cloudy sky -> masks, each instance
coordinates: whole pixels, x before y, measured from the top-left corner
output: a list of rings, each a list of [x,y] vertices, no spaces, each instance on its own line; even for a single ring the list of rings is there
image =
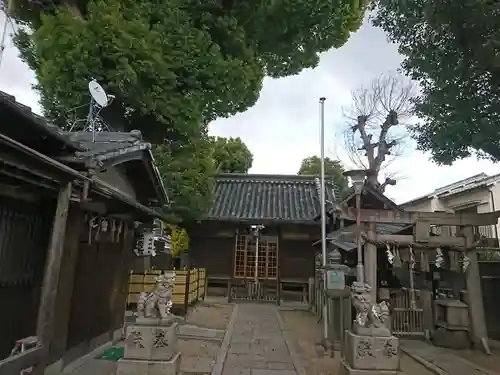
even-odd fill
[[[396,46],[388,43],[383,32],[366,23],[342,48],[330,51],[322,55],[319,66],[313,70],[305,70],[299,75],[276,80],[266,79],[259,100],[255,106],[241,114],[211,123],[211,134],[228,137],[241,137],[254,154],[254,163],[250,173],[277,174],[296,174],[304,157],[320,154],[319,134],[319,97],[326,96],[325,111],[326,156],[338,158],[345,162],[347,168],[351,166],[342,145],[342,131],[346,125],[342,117],[342,108],[349,104],[351,90],[369,82],[381,74],[397,70],[402,58],[398,55]],[[428,156],[415,151],[411,141],[405,154],[390,165],[390,172],[396,173],[399,179],[397,185],[387,189],[387,195],[399,203],[427,193],[438,187],[481,172],[491,174],[500,173],[500,165],[472,158],[456,162],[452,167],[440,167],[430,162]],[[39,113],[38,96],[30,87],[34,82],[34,74],[17,58],[18,54],[11,41],[7,41],[0,72],[0,89],[16,96],[17,100],[29,106]]]

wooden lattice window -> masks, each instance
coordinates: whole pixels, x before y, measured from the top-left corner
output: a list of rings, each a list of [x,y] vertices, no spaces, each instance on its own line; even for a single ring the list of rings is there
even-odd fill
[[[256,240],[250,235],[238,235],[236,239],[235,256],[235,263],[234,276],[237,278],[255,278],[256,258]],[[261,236],[259,240],[258,273],[258,277],[262,279],[274,279],[277,277],[278,261],[278,241],[277,237],[269,236]]]

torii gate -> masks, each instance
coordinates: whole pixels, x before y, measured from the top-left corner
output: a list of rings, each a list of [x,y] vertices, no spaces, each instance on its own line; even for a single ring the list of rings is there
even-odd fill
[[[441,246],[449,247],[457,251],[468,252],[469,264],[466,274],[466,283],[468,294],[468,304],[471,333],[471,341],[478,347],[483,347],[488,352],[487,341],[488,335],[486,326],[479,271],[476,252],[472,251],[479,245],[481,241],[474,241],[474,226],[482,226],[497,225],[500,211],[485,213],[456,213],[434,212],[400,211],[365,209],[359,209],[359,221],[369,225],[361,225],[361,239],[369,246],[365,261],[365,268],[368,282],[375,291],[377,266],[376,248],[375,243],[390,242],[422,248],[434,249]],[[375,223],[405,224],[414,225],[413,235],[400,235],[376,234],[375,229]],[[456,236],[442,235],[431,235],[430,225],[445,226],[456,226],[462,229]],[[336,205],[335,210],[339,218],[347,220],[356,221],[358,209],[351,207]]]

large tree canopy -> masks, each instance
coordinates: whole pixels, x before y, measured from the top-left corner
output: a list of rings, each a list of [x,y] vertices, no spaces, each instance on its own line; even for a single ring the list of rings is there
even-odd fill
[[[420,151],[431,151],[433,159],[438,163],[450,164],[454,161],[468,156],[476,150],[480,156],[487,156],[500,161],[500,5],[499,1],[479,0],[427,0],[405,1],[377,0],[373,23],[387,32],[391,40],[399,44],[399,51],[406,57],[403,63],[403,69],[412,78],[420,83],[422,91],[416,99],[416,113],[422,121],[412,129]]]
[[[177,213],[183,218],[194,219],[201,217],[210,203],[211,177],[216,170],[211,142],[206,133],[207,123],[217,118],[230,116],[251,107],[258,98],[264,76],[281,77],[299,73],[302,69],[316,66],[320,52],[343,45],[351,32],[359,28],[368,0],[320,0],[313,2],[305,0],[242,1],[238,0],[60,0],[43,1],[20,0],[15,2],[14,15],[23,27],[15,40],[22,57],[36,73],[44,114],[55,123],[64,127],[75,117],[86,118],[89,95],[87,89],[88,81],[93,78],[100,82],[107,92],[116,96],[115,102],[125,120],[125,130],[140,129],[146,139],[157,145],[155,152]]]
[[[359,27],[365,8],[365,0],[323,0],[312,2],[304,0],[257,1],[155,0],[112,0],[35,2],[22,0],[16,8],[17,17],[35,31],[31,34],[21,34],[18,41],[22,56],[36,73],[44,110],[50,118],[64,122],[68,109],[80,106],[88,101],[87,82],[93,76],[111,93],[115,94],[123,104],[130,127],[141,129],[148,138],[157,141],[198,132],[200,126],[216,118],[229,116],[252,106],[258,98],[264,74],[279,77],[298,73],[304,68],[317,66],[319,53],[344,44],[352,31]]]
[[[338,187],[340,192],[344,191],[348,186],[348,180],[343,174],[345,171],[340,161],[331,159],[327,157],[324,159],[325,171],[325,178],[330,180],[334,182]],[[320,176],[321,172],[321,159],[317,156],[311,156],[302,160],[298,175],[307,175]]]
[[[247,173],[251,167],[253,162],[253,156],[251,152],[239,137],[235,138],[212,137],[213,149],[213,157],[217,168],[217,172],[224,173]]]

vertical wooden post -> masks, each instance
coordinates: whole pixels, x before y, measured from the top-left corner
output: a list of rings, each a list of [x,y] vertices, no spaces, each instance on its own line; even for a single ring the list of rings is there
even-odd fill
[[[196,302],[198,302],[200,298],[200,268],[197,268],[197,293]]]
[[[54,329],[55,306],[57,295],[63,250],[70,199],[72,187],[72,183],[69,182],[64,185],[60,189],[57,201],[57,205],[47,254],[37,322],[37,338],[44,348],[40,364],[35,370],[35,375],[43,374],[47,361]]]
[[[132,252],[133,246],[132,242],[134,233],[130,228],[128,223],[125,223],[123,227],[122,241],[121,244],[122,248],[121,252],[119,278],[120,282],[119,287],[119,295],[113,304],[115,313],[114,314],[113,321],[114,321],[111,333],[112,335],[112,339],[114,339],[113,335],[115,330],[124,325],[125,321],[125,313],[127,309],[128,297],[130,287],[129,283],[130,277],[130,267],[132,263],[133,251]]]
[[[189,306],[190,288],[190,285],[191,271],[188,267],[186,274],[186,283],[185,287],[186,287],[185,291],[184,302],[184,309],[185,315],[187,315]]]
[[[469,314],[469,318],[471,327],[471,339],[474,345],[478,348],[482,348],[488,351],[488,348],[483,348],[487,343],[488,336],[487,332],[480,279],[479,268],[477,260],[477,252],[473,250],[466,253],[469,258],[469,265],[466,270],[466,279]],[[463,227],[463,233],[466,239],[466,248],[470,248],[474,239],[473,228],[472,226]]]
[[[371,288],[371,293],[372,301],[375,302],[377,301],[377,251],[377,246],[367,241],[365,244],[364,266],[365,270],[365,281]],[[368,223],[368,239],[375,239],[376,231],[376,223]]]
[[[73,295],[76,268],[79,252],[79,242],[82,232],[84,224],[84,214],[78,205],[73,205],[69,207],[64,245],[60,271],[58,288],[54,311],[55,315],[54,319],[53,334],[49,357],[50,361],[55,360],[62,357],[66,349],[68,330],[70,322],[72,293]]]
[[[276,273],[276,302],[278,306],[281,304],[281,258],[282,258],[280,253],[281,235],[281,228],[278,228],[278,232],[276,248],[276,268],[277,266]]]

